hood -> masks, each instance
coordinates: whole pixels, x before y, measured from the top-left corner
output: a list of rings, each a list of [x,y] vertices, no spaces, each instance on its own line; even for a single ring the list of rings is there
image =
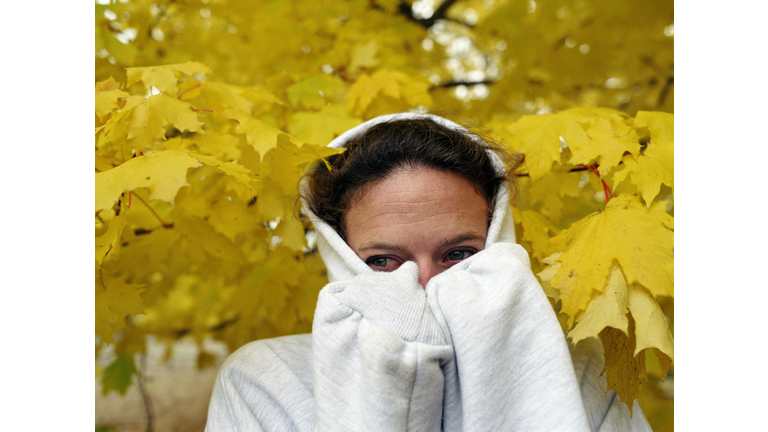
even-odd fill
[[[302,200],[304,210],[315,228],[317,239],[317,248],[327,268],[329,282],[351,279],[364,272],[374,271],[361,260],[333,228],[309,210],[309,206]],[[486,250],[492,244],[502,242],[515,243],[514,223],[509,203],[509,188],[505,182],[498,191],[485,245]],[[460,131],[468,131],[463,127],[445,118],[428,114],[406,113],[399,113],[376,117],[345,132],[332,141],[328,146],[334,148],[341,148],[373,126],[380,123],[403,119],[428,118],[441,125]],[[503,162],[493,151],[488,150],[495,168],[500,172],[504,170]],[[308,178],[303,178],[301,185],[302,191],[309,187]]]

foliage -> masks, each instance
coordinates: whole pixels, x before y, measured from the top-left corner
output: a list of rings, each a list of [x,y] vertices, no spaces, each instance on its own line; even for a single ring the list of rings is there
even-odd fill
[[[631,5],[601,0],[504,1],[470,0],[443,3],[354,0],[345,2],[184,0],[151,3],[128,0],[96,7],[96,254],[95,267],[97,348],[113,342],[119,359],[144,351],[147,334],[168,341],[189,335],[199,343],[208,335],[225,342],[231,351],[254,339],[310,331],[317,291],[325,284],[324,266],[313,249],[311,228],[297,219],[297,183],[309,163],[337,152],[325,146],[333,137],[375,115],[412,109],[447,114],[525,155],[514,208],[518,241],[531,253],[532,266],[572,342],[594,337],[604,342],[608,383],[628,406],[639,394],[660,413],[663,391],[647,392],[667,376],[673,360],[673,187],[672,2],[654,1]],[[201,349],[199,366],[211,365],[210,354]]]
[[[116,358],[103,372],[102,387],[102,393],[106,394],[110,391],[117,391],[119,394],[124,395],[131,383],[133,375],[138,375],[138,371],[131,356],[125,353],[119,353]]]
[[[617,111],[584,107],[553,114],[525,117],[509,126],[509,145],[518,148],[531,148],[526,154],[528,178],[521,181],[521,192],[514,210],[519,240],[529,252],[545,291],[552,300],[570,340],[574,343],[589,337],[600,337],[605,350],[608,388],[616,390],[622,401],[631,404],[647,380],[646,352],[653,351],[653,375],[665,379],[674,357],[673,341],[662,306],[670,307],[673,296],[673,216],[666,211],[671,206],[672,188],[665,191],[664,200],[658,199],[659,187],[643,202],[640,191],[646,191],[649,176],[635,175],[629,180],[624,172],[632,169],[649,154],[672,147],[673,115],[659,112],[641,112],[633,119]],[[609,123],[614,125],[595,134],[592,128]],[[616,147],[621,148],[623,164],[617,162]],[[561,152],[548,151],[549,147],[562,148]],[[612,192],[622,192],[611,199]]]

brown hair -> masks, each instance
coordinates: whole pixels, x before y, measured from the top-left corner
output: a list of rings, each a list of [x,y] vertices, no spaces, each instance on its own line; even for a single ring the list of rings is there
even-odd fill
[[[333,170],[328,170],[323,162],[318,164],[310,175],[309,190],[304,196],[310,210],[336,230],[345,240],[344,215],[351,205],[364,194],[367,189],[399,169],[427,167],[456,174],[468,180],[487,201],[490,215],[493,211],[495,197],[502,183],[509,182],[511,197],[514,191],[511,174],[521,161],[507,152],[502,147],[465,130],[458,130],[441,125],[428,118],[394,120],[374,125],[346,145],[346,152],[327,158]],[[488,153],[489,148],[499,156],[507,168],[501,173],[497,172]]]

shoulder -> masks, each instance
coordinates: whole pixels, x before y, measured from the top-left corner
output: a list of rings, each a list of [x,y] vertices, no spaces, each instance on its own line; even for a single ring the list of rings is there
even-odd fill
[[[314,422],[314,407],[312,381],[312,367],[311,334],[306,334],[254,341],[240,348],[226,359],[218,374],[210,404],[207,430],[310,430]]]
[[[243,346],[229,356],[225,361],[219,373],[221,379],[238,383],[266,383],[278,375],[292,375],[312,391],[312,376],[311,365],[312,361],[311,344],[311,334],[302,334],[255,341]]]

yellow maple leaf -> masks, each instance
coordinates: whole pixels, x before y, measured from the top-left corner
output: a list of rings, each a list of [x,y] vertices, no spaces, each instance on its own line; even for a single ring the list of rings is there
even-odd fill
[[[248,143],[256,150],[260,156],[260,160],[263,160],[268,151],[277,147],[278,135],[285,135],[289,141],[297,145],[301,143],[298,139],[280,130],[266,124],[259,120],[254,118],[247,114],[236,110],[228,109],[223,112],[223,115],[238,122],[235,132],[244,134]]]
[[[100,91],[96,93],[95,102],[95,112],[102,124],[112,113],[114,111],[120,108],[118,102],[119,98],[126,99],[129,95],[129,93],[116,89],[112,89],[114,90]]]
[[[274,250],[270,251],[266,260],[252,266],[233,292],[226,306],[226,310],[235,311],[241,316],[250,317],[245,323],[232,329],[232,337],[238,344],[242,344],[256,337],[269,337],[275,335],[269,329],[269,324],[285,307],[288,300],[291,296],[291,287],[298,286],[301,281],[300,277],[304,272],[294,253],[289,248],[279,245]],[[291,313],[286,319],[296,321],[298,317]]]
[[[653,351],[657,358],[661,369],[661,373],[662,381],[666,378],[668,372],[672,365],[672,359],[668,357],[658,349],[654,348]]]
[[[637,282],[648,288],[654,297],[661,296],[673,297],[673,232],[667,228],[657,212],[648,212],[637,196],[622,194],[611,200],[603,211],[596,212],[575,223],[569,228],[551,239],[552,248],[563,253],[558,260],[562,265],[550,284],[561,291],[562,311],[570,317],[571,324],[581,311],[585,310],[593,295],[593,291],[602,291],[606,285],[615,260],[619,262],[629,283]]]
[[[227,236],[217,231],[206,221],[193,216],[187,216],[183,214],[177,214],[174,227],[182,236],[182,240],[185,244],[181,246],[189,255],[194,260],[200,263],[206,263],[211,257],[216,258],[231,265],[235,265],[243,261],[241,253]]]
[[[320,144],[327,145],[329,142],[342,133],[361,123],[361,119],[348,116],[345,107],[341,105],[332,105],[317,113],[301,112],[292,115],[290,123],[290,132],[303,142],[315,144]]]
[[[101,127],[96,129],[96,148],[101,149],[109,144],[124,141],[128,133],[128,127],[130,123],[130,119],[133,113],[133,109],[147,100],[140,96],[132,95],[125,98],[126,102],[121,110],[107,119],[105,124]]]
[[[334,149],[324,145],[304,144],[300,147],[288,139],[286,134],[278,136],[277,147],[272,150],[263,158],[262,169],[262,176],[267,176],[279,184],[287,196],[296,195],[298,191],[298,183],[307,166],[311,163],[334,154],[342,153],[345,149]]]
[[[179,188],[187,184],[186,177],[187,169],[200,166],[200,162],[183,152],[169,151],[165,151],[143,156],[138,156],[108,171],[95,174],[96,194],[96,200],[95,211],[111,208],[122,193],[141,187],[148,187],[150,199],[158,199],[172,203]]]
[[[96,83],[95,90],[98,94],[98,92],[114,90],[119,89],[119,84],[111,75],[107,80],[101,81]]]
[[[618,183],[624,179],[627,175],[631,175],[631,182],[637,186],[637,190],[641,193],[648,207],[659,193],[662,183],[674,188],[674,154],[673,141],[652,141],[638,158],[636,163],[632,158],[622,159],[627,166],[614,174],[614,181]]]
[[[626,122],[629,118],[629,116],[623,112],[614,109],[587,105],[571,108],[560,112],[560,114],[565,114],[580,122],[585,123],[591,121],[596,118],[601,118],[609,121],[615,129],[620,129],[622,125],[626,125]]]
[[[361,74],[357,81],[348,88],[346,99],[349,110],[358,116],[362,116],[371,103],[380,95],[388,96],[394,99],[402,99],[412,106],[424,105],[425,106],[432,106],[432,99],[428,92],[430,84],[425,77],[412,77],[402,72],[382,69],[371,75]]]
[[[187,63],[158,66],[140,67],[132,67],[126,69],[127,79],[127,85],[130,86],[140,80],[148,87],[155,86],[158,90],[171,96],[176,96],[178,92],[177,81],[180,75],[206,74],[210,74],[211,70],[206,66],[200,63],[194,62],[187,62]]]
[[[375,39],[368,42],[355,45],[352,49],[350,57],[349,70],[353,72],[361,68],[372,68],[379,64],[379,60],[376,58],[378,50],[378,45]]]
[[[240,141],[238,137],[228,133],[213,133],[207,132],[206,135],[196,134],[190,137],[185,137],[177,136],[169,139],[162,143],[162,148],[172,150],[184,150],[219,158],[223,161],[235,161],[241,156]]]
[[[584,126],[590,140],[583,143],[568,143],[573,155],[568,163],[590,165],[595,162],[599,164],[599,172],[604,176],[621,162],[624,151],[636,155],[640,153],[640,147],[637,136],[632,128],[621,123],[609,121],[603,118],[594,118]]]
[[[323,73],[311,76],[303,80],[288,87],[286,91],[290,105],[296,107],[301,107],[318,110],[326,107],[329,101],[334,101],[336,94],[345,88],[344,82],[338,77]]]
[[[536,211],[530,210],[522,210],[519,218],[523,228],[523,238],[527,240],[531,243],[533,251],[533,256],[538,259],[542,259],[549,243],[550,235],[559,233],[560,230],[555,227],[549,220]]]
[[[589,337],[599,337],[600,332],[608,326],[628,334],[628,325],[627,312],[629,296],[625,279],[621,270],[617,267],[612,272],[607,285],[600,294],[591,301],[585,312],[579,319],[577,325],[567,334],[574,344]]]
[[[531,185],[529,192],[531,200],[534,204],[543,203],[540,212],[552,221],[559,221],[562,216],[562,212],[564,205],[562,198],[566,196],[577,197],[581,194],[582,189],[579,185],[580,181],[580,173],[576,172],[565,172],[553,171],[545,174]]]
[[[399,79],[401,96],[409,106],[415,108],[420,106],[429,107],[433,105],[433,100],[429,92],[431,85],[427,77],[415,76],[404,76]]]
[[[96,274],[95,296],[96,316],[96,332],[102,343],[114,343],[113,333],[117,332],[125,326],[124,320],[125,316],[144,313],[144,302],[140,295],[145,285],[139,284],[128,284],[122,278],[112,279],[104,279],[103,275]]]
[[[96,262],[100,264],[103,260],[119,253],[120,247],[120,238],[126,222],[126,212],[124,208],[118,216],[109,221],[107,231],[95,239],[95,256]]]
[[[580,123],[568,114],[559,114],[546,114],[531,116],[524,116],[507,128],[509,135],[507,139],[509,146],[526,155],[524,165],[534,183],[550,172],[554,163],[559,163],[561,159],[561,136],[570,146],[583,144],[589,141],[589,137]]]
[[[239,182],[246,186],[249,190],[251,187],[251,181],[255,181],[257,179],[251,171],[242,165],[235,162],[224,162],[215,157],[193,153],[189,153],[192,157],[209,166],[215,167],[220,171],[227,175],[231,176]]]
[[[155,272],[163,263],[168,258],[172,251],[179,252],[179,241],[180,235],[178,231],[174,229],[159,229],[137,237],[128,246],[121,254],[116,264],[121,274],[125,274],[129,272],[134,274],[143,270],[149,272]],[[144,293],[144,297],[149,304],[153,304],[155,298],[164,296],[164,291],[156,289],[154,284]]]
[[[634,128],[640,128],[644,127],[649,129],[651,140],[668,141],[674,141],[674,115],[670,113],[660,112],[638,111],[634,120]]]
[[[641,351],[638,355],[634,355],[635,341],[635,323],[630,313],[628,317],[628,335],[620,330],[610,327],[605,328],[599,335],[603,345],[605,361],[605,370],[608,384],[607,389],[616,391],[621,401],[627,404],[631,414],[633,410],[633,403],[642,388],[647,382],[647,373],[645,363],[645,353]]]
[[[285,193],[280,185],[268,177],[266,177],[259,182],[260,188],[256,205],[259,212],[265,220],[274,220],[278,218],[284,219],[287,206],[290,197]]]
[[[150,230],[163,227],[163,222],[167,225],[172,223],[172,217],[170,213],[173,207],[167,202],[158,200],[150,201],[147,188],[138,188],[133,190],[131,196],[123,198],[122,201],[126,218],[126,226],[130,226],[135,229],[139,229]],[[124,234],[131,236],[133,230],[129,230]],[[127,206],[128,203],[136,203],[129,208]],[[141,202],[142,200],[148,204],[146,206]]]
[[[557,288],[552,287],[550,283],[552,279],[562,265],[559,261],[558,263],[557,260],[562,253],[558,252],[541,260],[541,263],[548,266],[540,272],[536,274],[540,280],[540,284],[546,295],[556,301],[560,299],[560,292]]]
[[[251,207],[240,201],[227,201],[223,200],[212,205],[211,214],[208,221],[215,230],[223,234],[232,241],[235,242],[238,235],[247,233],[262,228],[262,220]]]
[[[272,235],[280,238],[281,244],[295,251],[300,252],[306,245],[306,239],[303,225],[296,217],[294,213],[296,201],[296,194],[285,193],[282,186],[270,178],[264,178],[260,183],[261,188],[256,205],[260,213],[265,220],[277,220],[279,217],[279,222]]]
[[[674,230],[674,217],[668,213],[667,213],[666,209],[669,204],[669,201],[654,201],[648,210],[650,214],[654,215],[654,217],[659,219],[669,230]]]
[[[155,95],[136,105],[132,111],[127,137],[131,141],[132,147],[138,151],[153,147],[156,139],[161,138],[165,139],[165,127],[169,123],[181,131],[187,130],[193,132],[203,132],[201,123],[189,104],[167,95]]]
[[[285,106],[283,102],[265,89],[258,87],[246,87],[223,83],[208,81],[200,83],[200,91],[198,107],[218,111],[223,111],[227,109],[232,109],[243,112],[251,115],[255,103],[259,103],[268,106],[278,105]],[[187,93],[182,96],[184,100],[188,94],[191,100],[193,96],[191,93]]]
[[[646,290],[637,284],[633,284],[629,289],[628,306],[630,311],[635,319],[636,325],[636,340],[635,355],[647,348],[653,348],[661,352],[672,361],[674,358],[674,346],[673,339],[667,326],[665,318],[660,306]]]
[[[296,252],[301,252],[307,245],[303,224],[298,220],[292,211],[286,214],[285,218],[281,219],[273,234],[281,239],[281,244]]]

